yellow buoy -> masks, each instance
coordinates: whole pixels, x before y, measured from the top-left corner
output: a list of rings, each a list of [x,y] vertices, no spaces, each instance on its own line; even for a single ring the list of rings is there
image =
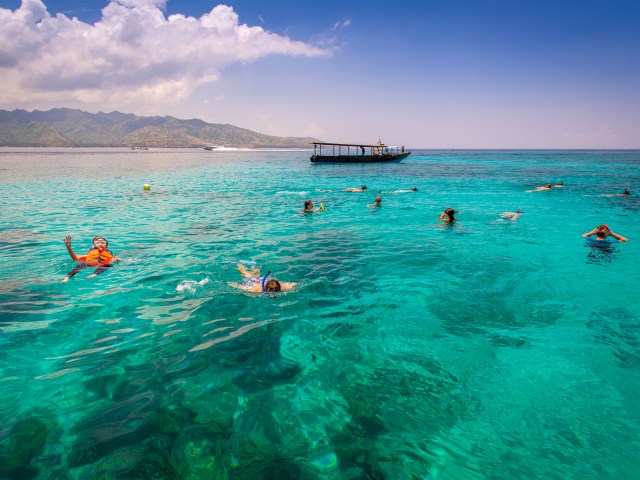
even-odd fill
[[[143,190],[148,191],[150,191],[150,185],[148,184],[144,184],[143,189]]]

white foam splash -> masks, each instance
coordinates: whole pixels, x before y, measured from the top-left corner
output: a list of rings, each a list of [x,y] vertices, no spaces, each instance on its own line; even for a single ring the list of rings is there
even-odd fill
[[[181,293],[183,292],[194,293],[199,286],[203,286],[209,282],[209,278],[206,278],[198,282],[191,280],[184,280],[176,287],[176,291]]]

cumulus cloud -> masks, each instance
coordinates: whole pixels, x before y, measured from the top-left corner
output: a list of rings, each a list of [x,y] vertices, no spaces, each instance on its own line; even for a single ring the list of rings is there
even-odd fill
[[[316,46],[267,31],[261,27],[240,24],[238,16],[230,6],[220,5],[198,18],[181,15],[164,16],[165,0],[112,0],[102,11],[102,18],[94,24],[88,24],[62,14],[50,15],[41,0],[22,0],[21,7],[14,11],[0,8],[0,71],[4,84],[0,94],[0,102],[4,105],[50,103],[59,105],[108,103],[117,108],[153,102],[174,102],[187,97],[200,85],[217,81],[226,67],[235,63],[248,63],[270,55],[313,57],[330,55],[333,50]]]

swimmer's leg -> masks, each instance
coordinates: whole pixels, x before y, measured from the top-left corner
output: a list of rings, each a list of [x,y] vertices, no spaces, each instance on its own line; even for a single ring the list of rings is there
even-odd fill
[[[257,278],[260,274],[260,269],[257,267],[252,267],[250,271],[247,268],[244,264],[238,264],[237,267],[241,275],[244,277]]]
[[[69,279],[88,266],[85,262],[79,262],[75,268],[65,276],[61,283],[66,283]]]
[[[110,265],[99,265],[95,270],[93,274],[88,277],[89,279],[93,279],[94,278],[98,275],[102,273],[112,266]]]

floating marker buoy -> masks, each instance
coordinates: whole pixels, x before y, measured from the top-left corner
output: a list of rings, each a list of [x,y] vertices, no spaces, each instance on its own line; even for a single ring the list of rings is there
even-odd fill
[[[150,185],[148,184],[144,184],[143,189],[143,190],[148,191],[150,191]]]

